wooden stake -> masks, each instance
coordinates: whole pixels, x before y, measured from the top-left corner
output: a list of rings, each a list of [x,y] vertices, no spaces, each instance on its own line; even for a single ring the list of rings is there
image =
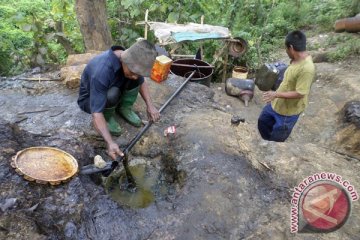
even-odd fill
[[[148,10],[147,8],[145,15],[145,29],[144,38],[147,39],[148,25]]]
[[[228,42],[226,42],[226,48],[224,52],[225,52],[223,72],[223,77],[222,82],[224,83],[226,82],[227,72],[228,55]]]
[[[203,44],[201,41],[200,47],[200,51],[201,61],[203,58]],[[204,15],[202,15],[201,18],[201,25],[205,24],[204,23]]]

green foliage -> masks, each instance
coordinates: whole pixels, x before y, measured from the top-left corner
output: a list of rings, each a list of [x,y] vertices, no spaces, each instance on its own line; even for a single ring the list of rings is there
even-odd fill
[[[205,23],[229,27],[233,37],[241,37],[248,41],[248,51],[239,59],[229,58],[228,67],[241,64],[255,70],[262,63],[270,60],[270,53],[283,47],[284,38],[288,32],[296,29],[324,31],[332,31],[335,20],[340,18],[353,16],[360,12],[360,0],[248,0],[241,1],[225,0],[184,0],[180,1],[168,0],[107,0],[108,21],[114,43],[127,47],[131,45],[137,38],[144,36],[144,25],[136,24],[144,20],[146,9],[149,9],[148,21],[187,23],[192,22],[200,23],[201,16],[205,15]],[[0,24],[0,75],[14,74],[29,67],[53,63],[57,64],[65,61],[68,54],[72,52],[82,52],[84,48],[74,9],[75,0],[0,0],[0,16],[2,20]],[[225,42],[216,40],[210,40],[203,43],[205,54],[205,61],[215,64],[217,76],[221,75],[224,55],[216,56],[223,47]],[[348,54],[358,53],[358,42],[353,39],[344,39],[344,45],[333,53],[332,59],[336,60],[344,57]],[[185,43],[178,53],[187,54],[194,54],[200,46],[199,42]],[[156,42],[154,34],[149,29],[148,34],[149,40]],[[345,44],[349,40],[349,44]]]
[[[70,0],[52,0],[51,3],[52,3],[51,18],[48,19],[48,24],[54,29],[56,34],[65,36],[70,42],[74,51],[75,52],[79,53],[84,51],[84,47],[82,37],[77,20],[76,15],[74,8],[74,0],[68,1]]]
[[[315,23],[324,31],[333,31],[333,26],[335,21],[340,18],[351,17],[355,15],[360,12],[360,1],[356,0],[340,0],[342,1],[334,0],[318,0],[316,4],[312,4],[308,15],[307,22],[311,24],[311,23]],[[307,0],[308,2],[312,2],[311,0]]]
[[[334,62],[342,60],[352,55],[356,56],[360,55],[360,42],[358,37],[353,35],[354,34],[343,33],[329,38],[326,44],[329,47],[335,47],[335,50],[329,52],[328,55],[330,61]]]
[[[60,37],[71,44],[75,52],[79,52],[83,51],[82,38],[77,23],[72,1],[58,0],[47,1],[39,0],[23,0],[19,1],[12,0],[8,1],[1,1],[0,10],[0,16],[3,20],[0,24],[0,50],[1,54],[0,63],[0,75],[9,75],[16,74],[25,70],[30,67],[38,66],[42,66],[53,63],[58,64],[66,60],[67,53],[58,41]]]

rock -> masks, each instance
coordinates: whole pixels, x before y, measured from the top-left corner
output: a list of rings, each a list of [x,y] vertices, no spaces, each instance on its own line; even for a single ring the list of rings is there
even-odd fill
[[[32,75],[33,74],[41,72],[41,68],[39,67],[35,67],[35,68],[31,70]]]
[[[106,163],[100,155],[96,155],[94,158],[94,165],[98,168],[104,168],[106,165]]]
[[[100,51],[92,51],[87,53],[81,54],[79,54],[69,55],[66,63],[67,66],[76,66],[86,64],[93,58],[102,52]]]
[[[4,212],[15,205],[17,201],[17,199],[15,198],[9,198],[7,199],[6,199],[4,203],[0,204],[0,207],[3,212]]]
[[[25,210],[28,212],[32,212],[36,210],[40,203],[38,203],[36,204],[31,207]]]
[[[360,158],[360,130],[354,125],[349,125],[344,128],[340,129],[336,134],[335,137],[337,145],[338,146],[346,151],[348,151],[356,155],[356,157]]]
[[[352,101],[347,103],[346,103],[342,111],[343,115],[343,120],[344,124],[336,131],[335,138],[335,142],[333,148],[341,153],[348,152],[354,155],[355,158],[360,158],[360,105],[360,101]]]
[[[80,83],[81,75],[86,65],[90,60],[102,52],[98,51],[93,51],[87,53],[81,54],[69,55],[67,60],[66,67],[61,68],[60,74],[60,78],[64,81],[65,85],[69,88],[75,88],[79,87]]]
[[[235,116],[232,116],[231,120],[231,124],[238,125],[239,125],[240,122],[245,122],[245,119],[242,117],[237,115],[233,115]]]
[[[83,65],[71,66],[61,68],[60,75],[61,79],[63,79],[64,84],[69,88],[75,88],[79,87],[81,78],[81,75],[83,71],[86,66],[86,64],[81,64]]]
[[[345,122],[353,123],[354,124],[359,128],[360,128],[360,101],[354,101],[347,103],[344,108],[344,118]]]
[[[329,53],[327,52],[318,52],[311,54],[312,56],[313,62],[316,63],[329,62]]]
[[[64,239],[77,239],[77,229],[76,225],[72,222],[67,222],[69,223],[66,223],[64,231],[64,234],[66,238]]]

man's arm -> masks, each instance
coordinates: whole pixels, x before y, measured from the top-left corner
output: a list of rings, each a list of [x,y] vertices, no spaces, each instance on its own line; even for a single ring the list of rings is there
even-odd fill
[[[142,97],[145,102],[147,107],[147,111],[149,119],[154,122],[160,119],[160,115],[159,111],[155,108],[150,97],[149,91],[148,88],[146,81],[144,81],[141,85],[139,91]]]
[[[268,91],[263,93],[263,101],[267,102],[266,103],[270,102],[276,98],[294,99],[299,99],[304,97],[306,95],[303,95],[297,92],[298,91],[279,92],[272,91]]]
[[[106,120],[105,119],[103,113],[92,113],[93,122],[94,126],[96,129],[101,135],[107,144],[107,150],[110,157],[114,160],[115,160],[117,155],[122,156],[123,156],[123,154],[119,148],[118,143],[114,142],[107,126]]]

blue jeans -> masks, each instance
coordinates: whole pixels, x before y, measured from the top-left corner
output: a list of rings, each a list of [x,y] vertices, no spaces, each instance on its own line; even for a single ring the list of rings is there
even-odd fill
[[[258,129],[261,135],[264,140],[280,142],[284,142],[290,135],[292,130],[296,123],[299,117],[299,115],[286,116],[278,114],[272,109],[271,104],[267,104],[263,109],[259,117],[258,122]]]

